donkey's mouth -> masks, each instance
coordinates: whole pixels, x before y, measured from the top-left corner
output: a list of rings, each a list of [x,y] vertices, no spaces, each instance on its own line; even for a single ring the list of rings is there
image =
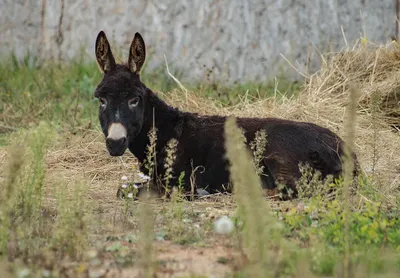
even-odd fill
[[[126,138],[122,138],[117,140],[115,140],[108,138],[106,141],[106,146],[108,151],[111,156],[122,156],[126,150],[127,148],[127,143]]]
[[[113,156],[122,156],[124,154],[125,150],[108,150],[110,155]]]

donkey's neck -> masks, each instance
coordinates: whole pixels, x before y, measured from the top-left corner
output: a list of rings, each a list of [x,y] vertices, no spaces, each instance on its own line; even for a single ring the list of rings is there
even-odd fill
[[[175,138],[179,140],[181,134],[184,116],[184,113],[175,108],[168,105],[149,89],[147,89],[147,96],[145,106],[144,119],[142,128],[140,132],[129,146],[129,149],[142,164],[146,158],[146,152],[150,143],[149,134],[150,130],[154,127],[156,128],[157,147],[157,154],[161,151],[170,139]]]

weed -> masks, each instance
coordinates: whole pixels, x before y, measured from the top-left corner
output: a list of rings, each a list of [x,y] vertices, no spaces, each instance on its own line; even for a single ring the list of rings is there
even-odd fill
[[[154,180],[157,178],[156,157],[156,149],[157,137],[156,132],[157,132],[155,127],[153,127],[149,132],[148,136],[149,138],[149,144],[147,147],[146,158],[144,162],[145,167],[147,170],[149,174],[150,180]],[[149,188],[149,184],[148,184],[148,190]]]
[[[332,199],[340,195],[340,180],[336,180],[334,181],[332,176],[326,176],[325,180],[321,180],[321,173],[312,168],[309,164],[300,163],[299,168],[301,175],[300,179],[296,183],[298,194],[298,199],[306,199],[312,197],[320,197],[326,199]]]
[[[165,194],[168,195],[170,191],[170,181],[173,177],[173,165],[176,158],[176,153],[178,141],[175,139],[171,139],[167,144],[166,150],[166,155],[164,165],[165,171],[164,178],[164,182]]]
[[[267,148],[267,135],[265,130],[260,130],[255,133],[255,138],[253,139],[255,140],[250,143],[250,147],[253,152],[253,154],[254,166],[258,175],[262,175],[264,171],[264,166],[262,163],[264,158],[263,155],[265,152]]]

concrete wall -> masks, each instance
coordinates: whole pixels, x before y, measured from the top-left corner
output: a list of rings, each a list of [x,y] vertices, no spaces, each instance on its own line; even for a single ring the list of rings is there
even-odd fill
[[[151,54],[146,65],[150,69],[164,64],[164,52],[173,71],[184,71],[183,80],[203,79],[207,69],[214,67],[213,78],[220,81],[268,80],[282,73],[289,77],[297,76],[280,54],[288,58],[296,67],[304,68],[308,57],[309,49],[313,49],[311,57],[312,64],[311,69],[317,69],[318,51],[325,52],[331,48],[336,51],[345,45],[340,26],[344,29],[348,41],[352,42],[365,32],[369,40],[385,43],[395,32],[395,0],[260,0],[137,0],[133,1],[123,0],[110,1],[78,0],[0,0],[0,32],[1,52],[4,56],[13,49],[20,58],[29,52],[42,57],[68,60],[79,54],[82,48],[89,59],[94,59],[94,42],[99,31],[103,29],[111,40],[113,49],[121,46],[121,56],[126,59],[127,50],[135,32],[139,31],[143,36]]]

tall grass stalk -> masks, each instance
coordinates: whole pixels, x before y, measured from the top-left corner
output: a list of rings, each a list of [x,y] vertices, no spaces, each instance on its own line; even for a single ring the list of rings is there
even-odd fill
[[[151,192],[148,191],[143,194],[138,208],[139,212],[140,236],[140,253],[141,255],[140,260],[140,264],[142,268],[142,277],[147,278],[153,278],[155,270],[154,267],[154,254],[153,245],[154,231],[155,215],[153,210],[151,206],[152,204],[153,197],[151,196]]]
[[[344,151],[344,170],[343,193],[343,207],[344,229],[344,268],[343,270],[344,278],[349,278],[351,274],[350,253],[350,245],[351,243],[349,227],[350,209],[350,184],[352,184],[353,178],[354,165],[354,161],[351,153],[354,147],[355,128],[357,108],[357,103],[359,94],[359,90],[355,86],[355,85],[351,83],[349,93],[350,91],[345,127],[345,139],[346,145]]]
[[[148,134],[149,140],[149,145],[147,146],[146,157],[145,161],[144,162],[146,168],[148,172],[149,177],[150,177],[149,181],[154,180],[156,180],[157,176],[157,169],[156,164],[157,166],[156,158],[156,154],[157,134],[157,130],[154,126],[149,132]],[[147,190],[151,189],[150,188],[150,181],[147,185]]]
[[[271,215],[269,205],[263,197],[262,189],[260,179],[255,170],[253,162],[250,153],[245,147],[242,133],[237,126],[234,118],[228,118],[225,124],[225,138],[227,154],[230,164],[230,170],[233,186],[234,196],[238,206],[238,216],[243,225],[243,241],[244,251],[250,263],[249,271],[251,272],[252,277],[265,277],[265,273],[272,270],[267,264],[271,262],[268,257],[269,243],[274,241],[279,243],[280,237],[274,231],[277,220]]]
[[[378,148],[377,143],[378,145],[378,123],[379,103],[380,101],[378,92],[374,92],[371,96],[371,110],[373,134],[372,151],[372,178],[375,179],[376,173],[376,167],[379,159]]]

